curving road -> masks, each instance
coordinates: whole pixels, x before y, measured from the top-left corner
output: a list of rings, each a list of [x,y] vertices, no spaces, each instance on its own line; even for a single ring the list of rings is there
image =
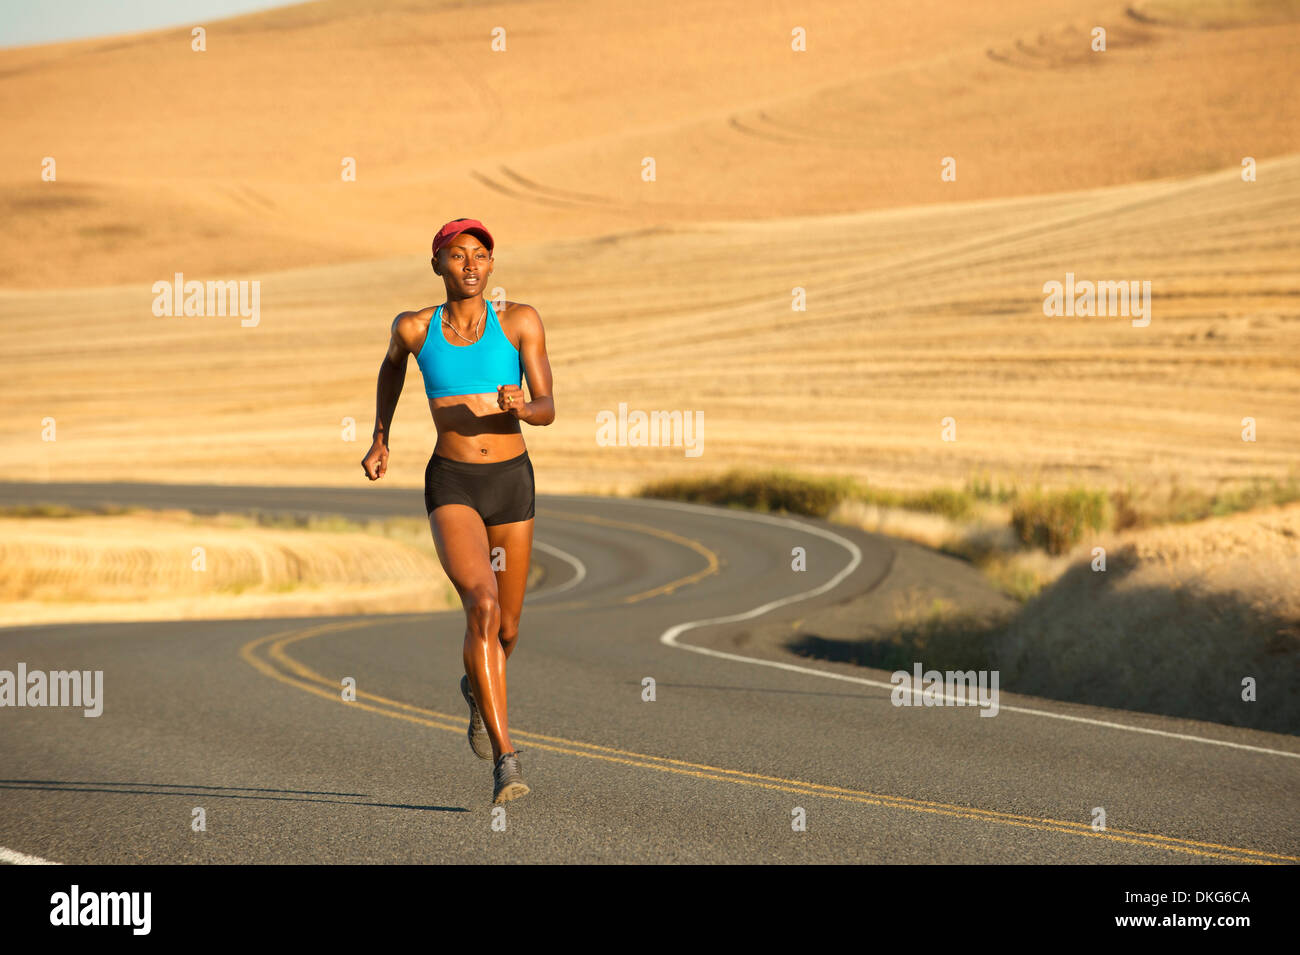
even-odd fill
[[[802,659],[782,648],[792,626],[819,614],[856,614],[909,575],[945,576],[978,587],[966,565],[896,541],[823,522],[656,501],[541,496],[534,557],[544,574],[527,601],[510,673],[511,725],[532,794],[493,813],[490,766],[468,750],[460,693],[462,614],[43,626],[0,629],[0,668],[104,670],[104,712],[96,719],[65,708],[0,708],[0,861],[260,863],[598,862],[1283,863],[1300,861],[1300,739],[1274,734],[1001,694],[999,715],[986,719],[974,708],[891,706],[888,673]],[[0,504],[134,505],[371,516],[420,513],[420,491],[148,485],[0,484]],[[807,571],[790,569],[794,547],[807,549]],[[356,702],[340,698],[345,677],[356,680]],[[1091,827],[1097,806],[1106,810],[1106,829]],[[206,831],[191,828],[196,807],[203,809]],[[643,701],[645,679],[654,680],[654,702]]]

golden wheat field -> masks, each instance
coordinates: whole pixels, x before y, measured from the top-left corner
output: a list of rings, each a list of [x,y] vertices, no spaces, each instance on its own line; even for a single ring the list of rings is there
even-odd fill
[[[455,595],[435,556],[398,541],[371,534],[265,528],[241,520],[195,519],[183,511],[58,517],[0,517],[0,610],[7,625],[71,621],[227,618],[392,612],[428,612],[456,605]]]
[[[474,8],[398,0],[360,6],[327,0],[208,24],[205,51],[192,51],[189,28],[0,51],[0,174],[6,223],[0,267],[0,448],[4,479],[356,484],[374,416],[374,381],[393,315],[445,297],[427,262],[428,237],[448,217],[474,215],[493,228],[499,245],[489,291],[536,306],[546,324],[558,415],[552,428],[526,430],[541,492],[628,491],[645,479],[755,466],[793,467],[899,486],[959,483],[977,469],[1049,483],[1143,481],[1175,475],[1202,485],[1286,472],[1300,462],[1300,132],[1294,99],[1300,7],[1292,2],[1106,4],[1077,0],[831,2],[791,7],[537,3]],[[186,280],[259,282],[257,324],[231,316],[155,317],[153,283]],[[1150,283],[1149,318],[1044,316],[1044,283],[1085,280]],[[620,408],[698,415],[700,450],[598,444],[596,415]],[[389,483],[417,486],[435,437],[413,362],[394,426]],[[1105,52],[1088,48],[1095,25],[1108,28]],[[794,28],[806,30],[807,51],[790,50]],[[1257,161],[1256,181],[1242,181],[1243,157]],[[492,51],[493,28],[505,28],[506,50]],[[339,175],[355,159],[356,182]]]

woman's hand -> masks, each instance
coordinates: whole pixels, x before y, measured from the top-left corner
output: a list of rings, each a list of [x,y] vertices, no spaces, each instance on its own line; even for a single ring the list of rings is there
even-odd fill
[[[376,437],[370,450],[361,463],[364,471],[369,480],[374,481],[386,474],[389,452],[388,447],[381,437]]]
[[[518,385],[503,385],[498,387],[498,406],[504,411],[511,414],[514,418],[526,420],[528,415],[528,403],[522,387]]]

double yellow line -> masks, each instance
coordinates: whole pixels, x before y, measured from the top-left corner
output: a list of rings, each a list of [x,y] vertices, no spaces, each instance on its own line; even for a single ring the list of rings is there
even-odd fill
[[[729,769],[513,729],[510,734],[536,749],[678,775],[795,794],[912,811],[1167,850],[1200,857],[1265,864],[1300,861],[1299,857],[1166,836],[1160,834],[1122,830],[1093,831],[1090,824],[953,805]],[[341,683],[325,677],[287,654],[287,646],[328,633],[336,633],[375,625],[370,621],[349,621],[281,632],[253,640],[241,647],[240,656],[260,672],[273,679],[337,703],[341,702]],[[356,700],[347,706],[436,729],[463,735],[467,729],[467,714],[447,714],[358,690]]]

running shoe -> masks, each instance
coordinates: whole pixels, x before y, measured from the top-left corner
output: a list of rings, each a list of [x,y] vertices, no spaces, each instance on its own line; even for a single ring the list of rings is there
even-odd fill
[[[461,676],[460,689],[470,709],[470,720],[467,733],[470,746],[477,757],[484,760],[492,760],[492,744],[484,722],[472,694],[467,676]]]
[[[520,769],[517,751],[503,754],[496,762],[494,773],[494,804],[500,804],[526,795],[530,790],[523,780]]]

